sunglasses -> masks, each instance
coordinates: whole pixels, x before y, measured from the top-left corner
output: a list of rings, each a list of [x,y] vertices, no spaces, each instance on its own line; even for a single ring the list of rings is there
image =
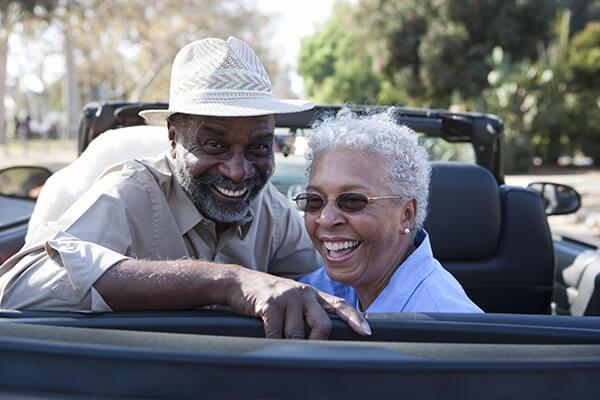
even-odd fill
[[[371,201],[381,199],[396,199],[402,197],[397,195],[383,196],[378,196],[370,197],[358,192],[344,192],[335,197],[335,203],[340,210],[349,213],[357,213],[363,210]],[[312,192],[299,194],[293,199],[296,203],[299,209],[307,213],[318,213],[324,208],[330,198],[324,196],[318,193]]]

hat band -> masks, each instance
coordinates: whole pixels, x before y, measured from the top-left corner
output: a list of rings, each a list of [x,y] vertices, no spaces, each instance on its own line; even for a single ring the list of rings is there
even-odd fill
[[[257,99],[264,98],[275,99],[274,95],[270,93],[251,91],[227,90],[220,90],[216,91],[210,90],[206,90],[201,92],[191,93],[184,98],[181,96],[172,104],[181,106],[182,105],[212,102],[227,101],[234,101],[248,99]]]
[[[179,83],[174,86],[171,91],[171,97],[198,90],[199,92],[212,90],[227,91],[235,90],[240,91],[255,91],[272,93],[270,81],[265,77],[250,71],[235,69],[223,70],[213,72],[207,76],[197,75]]]

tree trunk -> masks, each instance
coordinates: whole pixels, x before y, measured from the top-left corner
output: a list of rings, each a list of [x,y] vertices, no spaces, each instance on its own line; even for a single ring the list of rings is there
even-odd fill
[[[132,97],[133,101],[141,101],[146,90],[151,84],[161,71],[170,61],[170,59],[163,58],[161,61],[154,63],[142,79],[140,79],[135,89]]]
[[[66,137],[73,139],[77,137],[78,127],[81,107],[80,102],[77,78],[77,74],[73,57],[73,42],[71,34],[71,30],[67,21],[64,30],[64,44],[63,48],[65,59],[65,72],[66,70],[63,91],[66,102],[67,120],[66,133]]]

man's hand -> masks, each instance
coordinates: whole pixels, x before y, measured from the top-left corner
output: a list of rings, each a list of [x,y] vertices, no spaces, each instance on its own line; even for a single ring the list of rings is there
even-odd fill
[[[227,304],[237,312],[245,315],[261,317],[264,323],[265,334],[267,338],[286,338],[301,339],[305,338],[305,320],[310,330],[308,339],[327,339],[331,330],[331,321],[326,313],[335,313],[346,322],[353,330],[362,335],[371,335],[370,326],[358,311],[352,307],[343,299],[319,291],[311,286],[253,270],[244,269],[239,271],[239,275],[227,298]]]
[[[213,304],[228,305],[241,314],[260,317],[264,322],[266,338],[305,338],[304,321],[310,329],[309,339],[326,339],[331,331],[331,322],[327,313],[335,313],[348,323],[351,328],[362,335],[371,335],[370,327],[361,315],[343,299],[321,292],[309,285],[231,264],[220,264],[197,260],[154,261],[129,259],[113,266],[98,279],[94,286],[106,303],[114,310],[130,311],[135,310],[184,309]]]

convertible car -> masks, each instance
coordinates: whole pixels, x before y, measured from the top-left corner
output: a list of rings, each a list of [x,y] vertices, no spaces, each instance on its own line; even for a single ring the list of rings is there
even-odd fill
[[[546,215],[574,212],[580,204],[579,194],[565,185],[541,182],[524,189],[503,184],[503,121],[492,115],[435,110],[394,108],[396,119],[417,131],[432,154],[443,160],[433,162],[429,216],[424,226],[430,234],[435,255],[487,314],[446,314],[422,313],[366,314],[374,334],[369,337],[358,336],[334,316],[330,341],[265,340],[261,321],[224,311],[205,310],[93,314],[0,310],[0,396],[22,398],[279,398],[400,398],[570,398],[597,398],[600,388],[600,283],[596,285],[600,264],[600,252],[594,246],[549,232]],[[0,262],[16,252],[23,243],[36,195],[50,172],[39,169],[12,168],[0,172]],[[290,196],[305,183],[303,163],[289,143],[302,143],[301,137],[310,133],[310,124],[323,115],[340,112],[340,106],[321,106],[303,113],[276,117],[281,151],[273,181],[281,192]],[[137,114],[143,108],[168,107],[164,104],[94,103],[84,109],[79,135],[79,152],[83,154],[88,145],[106,130],[144,124]],[[385,107],[344,106],[358,113],[386,112]]]

